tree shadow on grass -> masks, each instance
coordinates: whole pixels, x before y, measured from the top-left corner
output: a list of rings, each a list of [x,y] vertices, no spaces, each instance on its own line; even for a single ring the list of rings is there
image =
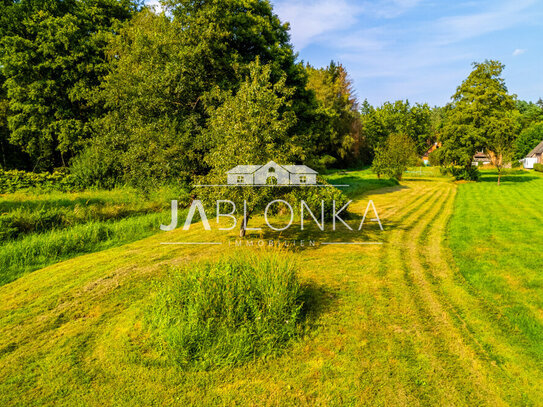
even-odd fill
[[[436,178],[432,178],[416,177],[411,177],[407,176],[409,177],[404,177],[403,176],[402,181],[415,182],[419,181],[420,182],[435,182],[436,180]],[[446,180],[446,178],[442,178],[445,180]]]
[[[367,179],[354,176],[347,176],[349,175],[327,180],[332,185],[349,185],[345,187],[337,187],[344,193],[351,198],[356,198],[370,191],[391,187],[400,187],[396,180],[388,179],[373,179],[371,178]]]
[[[315,325],[321,315],[327,312],[336,301],[338,296],[337,292],[323,285],[317,283],[311,280],[302,283],[302,292],[300,298],[303,304],[301,311],[301,319],[307,328],[310,328]]]
[[[501,178],[501,183],[517,183],[530,182],[539,179],[543,178],[534,174],[523,172],[525,171],[519,171],[517,172],[504,174]],[[480,182],[487,183],[496,183],[497,185],[498,179],[498,173],[492,173],[490,174],[483,174],[481,177]]]
[[[410,188],[404,185],[396,185],[394,186],[386,187],[378,190],[372,191],[371,192],[372,195],[382,195],[397,192],[403,190],[409,189]]]
[[[345,220],[353,230],[349,230],[342,224],[337,224],[335,232],[330,222],[325,224],[325,230],[323,231],[313,224],[308,224],[302,231],[299,225],[294,225],[287,230],[280,233],[267,228],[257,233],[248,233],[244,239],[236,238],[237,246],[242,247],[250,246],[265,249],[286,251],[292,253],[299,253],[314,250],[318,250],[325,245],[342,244],[381,244],[385,239],[385,235],[390,226],[388,223],[383,223],[384,231],[381,231],[378,224],[370,219],[370,214],[367,218],[362,229],[358,230],[361,220],[361,216],[354,215]]]

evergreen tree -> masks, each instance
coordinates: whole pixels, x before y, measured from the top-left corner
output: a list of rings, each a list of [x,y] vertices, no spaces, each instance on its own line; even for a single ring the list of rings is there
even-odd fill
[[[316,69],[307,64],[306,68],[309,76],[308,87],[315,93],[319,106],[317,113],[321,116],[318,121],[322,125],[318,148],[321,154],[333,157],[334,161],[340,164],[357,163],[363,154],[364,144],[361,133],[361,125],[359,108],[352,84],[344,67],[332,61],[327,68]]]

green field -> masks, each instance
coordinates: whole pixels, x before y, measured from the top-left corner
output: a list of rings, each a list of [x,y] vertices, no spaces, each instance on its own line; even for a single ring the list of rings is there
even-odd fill
[[[168,214],[162,215],[163,210],[169,209],[169,199],[179,199],[179,193],[183,199],[183,191],[164,188],[152,196],[145,196],[131,188],[120,188],[110,191],[91,191],[72,193],[28,189],[19,192],[0,195],[0,285],[13,281],[24,274],[81,254],[94,252],[128,243],[151,235],[157,232],[156,225],[168,220]]]
[[[187,232],[179,229],[94,253],[75,256],[32,272],[19,273],[0,289],[0,405],[451,405],[541,405],[543,394],[543,336],[542,219],[543,177],[538,173],[521,171],[506,175],[498,188],[495,173],[487,171],[479,183],[456,183],[431,171],[423,174],[409,173],[400,184],[378,179],[368,171],[330,174],[328,181],[353,185],[345,191],[353,201],[349,223],[357,226],[370,198],[374,201],[385,228],[383,233],[372,223],[361,233],[324,231],[321,241],[357,240],[380,241],[383,245],[361,246],[320,245],[289,248],[253,247],[236,248],[230,244],[236,232],[206,232],[197,224]],[[189,274],[195,262],[217,260],[234,252],[240,255],[285,257],[296,264],[301,282],[312,287],[312,314],[302,334],[280,352],[236,365],[206,369],[184,369],[158,347],[146,321],[172,269]],[[307,239],[315,229],[300,231],[296,224],[289,231],[278,234],[249,235],[249,239]],[[224,243],[216,246],[186,246],[160,245],[166,241],[212,241]],[[254,226],[263,220],[254,218]]]

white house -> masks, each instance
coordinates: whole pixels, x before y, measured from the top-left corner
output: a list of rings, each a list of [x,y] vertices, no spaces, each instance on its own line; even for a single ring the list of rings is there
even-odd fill
[[[272,161],[264,165],[240,165],[233,168],[227,172],[227,181],[229,185],[254,185],[258,186],[269,185],[278,185],[282,186],[295,185],[299,186],[308,185],[315,185],[317,182],[316,177],[318,173],[312,169],[304,165],[286,165],[282,166]]]
[[[537,145],[521,162],[523,163],[524,168],[529,169],[533,169],[535,163],[539,164],[543,163],[543,141]]]

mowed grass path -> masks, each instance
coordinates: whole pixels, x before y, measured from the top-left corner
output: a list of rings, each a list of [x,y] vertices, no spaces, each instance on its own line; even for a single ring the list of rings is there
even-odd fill
[[[77,258],[28,274],[0,289],[0,404],[111,405],[434,405],[539,405],[543,399],[543,367],[533,351],[533,340],[518,329],[497,298],[492,300],[457,268],[445,237],[459,187],[443,178],[411,178],[399,185],[357,196],[352,211],[362,214],[369,199],[373,199],[386,227],[384,233],[371,226],[359,237],[352,233],[324,234],[322,240],[361,239],[384,242],[383,246],[326,246],[298,248],[288,253],[299,261],[301,278],[314,284],[317,302],[312,331],[278,358],[256,361],[240,367],[204,372],[182,372],[152,348],[143,322],[145,309],[153,300],[157,281],[164,277],[167,265],[184,265],[196,260],[217,258],[234,250],[266,251],[275,249],[235,249],[226,243],[233,235],[205,232],[196,227],[187,232],[177,230],[114,249]],[[226,244],[211,247],[161,246],[161,241],[222,241]],[[283,237],[298,237],[294,229]],[[527,308],[533,303],[518,297]],[[359,218],[350,222],[357,226]]]

